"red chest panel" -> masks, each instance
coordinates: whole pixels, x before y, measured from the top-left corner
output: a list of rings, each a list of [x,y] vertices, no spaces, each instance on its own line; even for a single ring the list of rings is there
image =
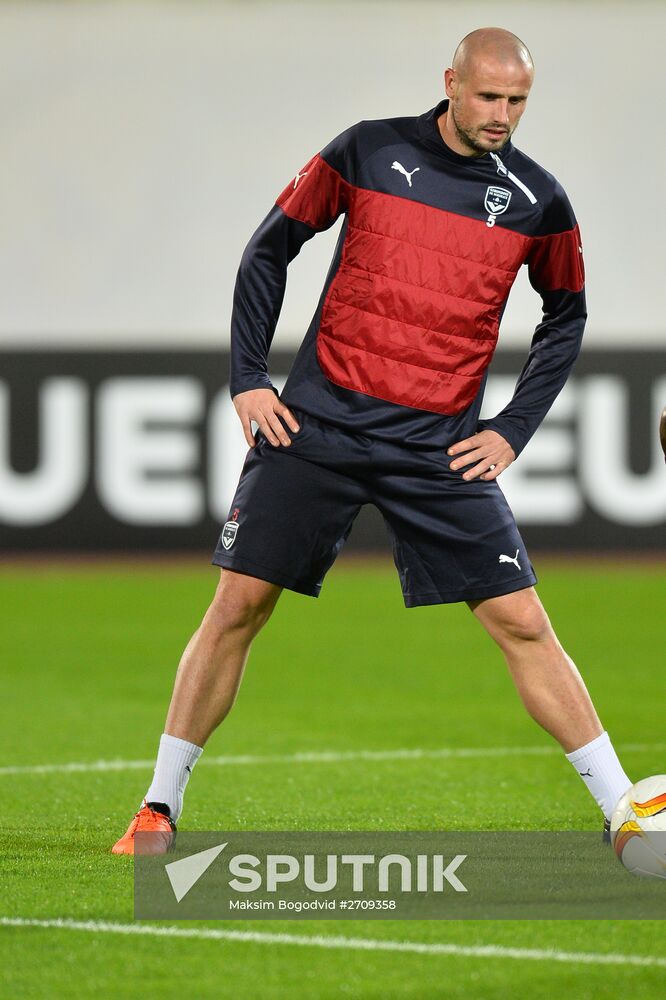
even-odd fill
[[[340,264],[326,295],[317,337],[317,358],[326,377],[337,385],[399,404],[448,415],[460,413],[475,399],[496,346],[502,310],[521,264],[529,261],[531,277],[541,289],[582,289],[584,278],[578,227],[552,236],[535,237],[415,200],[351,185],[318,154],[311,159],[276,200],[284,212],[314,228],[326,228],[344,210],[349,218]]]
[[[457,413],[473,401],[496,345],[502,307],[531,243],[529,237],[395,196],[349,187],[349,222],[341,262],[324,304],[317,345],[318,361],[329,379],[339,385],[401,404],[447,414]]]

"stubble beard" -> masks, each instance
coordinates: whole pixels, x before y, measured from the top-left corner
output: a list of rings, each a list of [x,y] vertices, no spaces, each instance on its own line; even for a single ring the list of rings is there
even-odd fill
[[[452,100],[450,104],[450,108],[452,119],[456,133],[461,143],[474,152],[475,154],[480,156],[489,152],[498,152],[502,150],[512,136],[512,130],[508,131],[504,137],[502,142],[498,145],[492,144],[485,146],[478,141],[473,134],[463,128],[456,116],[456,109]]]

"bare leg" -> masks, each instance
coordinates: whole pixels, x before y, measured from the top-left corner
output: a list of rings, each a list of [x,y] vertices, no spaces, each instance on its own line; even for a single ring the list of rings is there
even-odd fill
[[[269,618],[281,593],[281,587],[250,576],[223,569],[215,596],[199,628],[192,637],[182,656],[178,669],[164,732],[202,747],[231,709],[239,687],[252,640]]]
[[[186,647],[179,665],[164,732],[161,738],[153,778],[145,796],[144,804],[135,815],[126,832],[111,849],[114,854],[134,854],[135,834],[150,831],[157,835],[149,853],[163,854],[173,841],[173,830],[182,810],[183,795],[193,768],[209,736],[229,712],[239,687],[252,640],[268,619],[283,588],[250,576],[223,569],[215,596],[201,624]]]
[[[561,646],[533,587],[512,594],[469,603],[470,608],[502,650],[514,682],[526,709],[535,720],[560,743],[567,754],[600,736],[603,729],[581,676],[573,662]]]

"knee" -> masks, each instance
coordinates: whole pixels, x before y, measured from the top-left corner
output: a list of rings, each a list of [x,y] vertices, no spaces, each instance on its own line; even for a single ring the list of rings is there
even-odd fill
[[[204,619],[203,625],[210,631],[223,635],[233,631],[247,634],[251,638],[257,634],[270,617],[280,591],[280,588],[240,574],[223,571],[214,597]]]
[[[540,603],[536,601],[520,608],[498,614],[487,624],[488,630],[501,647],[524,643],[544,643],[554,640],[554,634],[549,619]]]

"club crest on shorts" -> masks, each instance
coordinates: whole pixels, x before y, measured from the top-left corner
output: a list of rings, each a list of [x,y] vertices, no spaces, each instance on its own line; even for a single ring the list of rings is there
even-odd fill
[[[234,543],[239,526],[238,522],[234,520],[230,520],[225,523],[221,535],[221,540],[225,550],[229,550]]]
[[[507,210],[511,197],[511,192],[503,188],[495,186],[488,186],[483,204],[490,215],[496,216],[503,213]]]

